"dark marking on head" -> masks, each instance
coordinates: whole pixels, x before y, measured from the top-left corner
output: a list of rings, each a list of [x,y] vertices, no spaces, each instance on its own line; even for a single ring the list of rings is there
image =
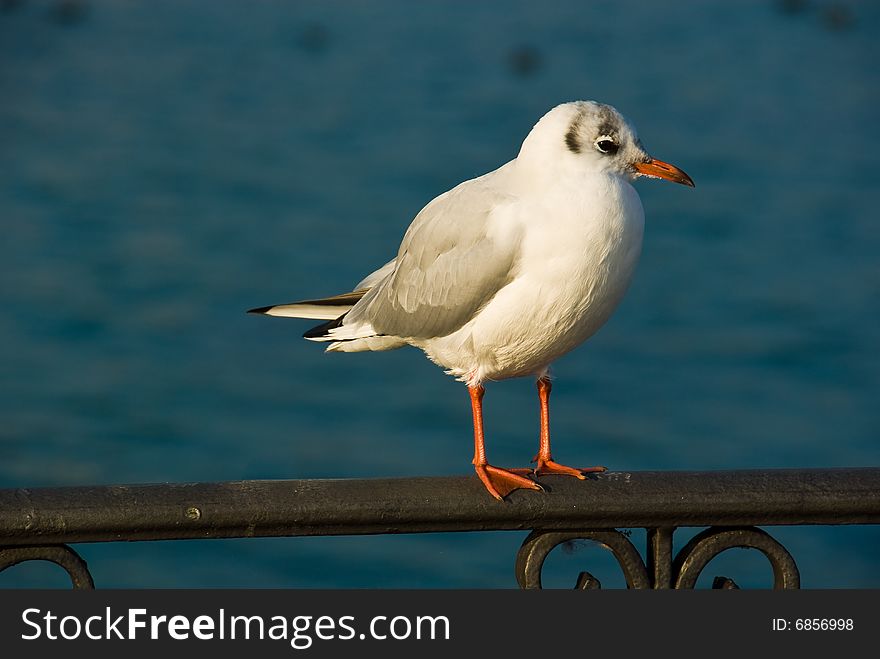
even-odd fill
[[[573,153],[578,155],[581,151],[581,145],[578,136],[578,132],[580,124],[581,116],[579,115],[571,124],[565,136],[565,142],[568,148]]]
[[[596,109],[598,128],[598,133],[595,137],[597,138],[605,136],[611,138],[614,142],[619,143],[619,132],[621,128],[621,119],[618,113],[609,106],[602,104],[597,104]]]
[[[607,124],[613,127],[612,129],[619,124],[619,116],[617,112],[609,106],[602,104],[597,104],[596,108],[599,121],[600,124]]]
[[[608,123],[604,123],[599,126],[598,131],[598,136],[603,136],[608,137],[617,142],[617,132],[616,127]]]

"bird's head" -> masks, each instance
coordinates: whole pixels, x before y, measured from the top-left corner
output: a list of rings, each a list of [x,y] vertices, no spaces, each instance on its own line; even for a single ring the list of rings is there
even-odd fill
[[[524,142],[519,156],[528,160],[540,160],[546,162],[551,159],[566,168],[588,172],[607,172],[616,174],[631,180],[643,176],[663,179],[693,187],[693,181],[685,172],[673,165],[653,158],[646,152],[633,127],[614,107],[592,101],[577,101],[559,105],[546,114],[535,126]]]

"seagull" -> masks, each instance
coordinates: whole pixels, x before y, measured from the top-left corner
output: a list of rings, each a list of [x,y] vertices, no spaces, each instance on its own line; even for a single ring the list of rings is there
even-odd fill
[[[592,336],[609,319],[630,284],[642,246],[645,213],[632,181],[640,177],[660,178],[693,187],[693,180],[680,168],[649,156],[632,126],[614,107],[590,100],[560,104],[545,114],[527,135],[516,158],[493,171],[460,184],[432,200],[415,217],[402,239],[396,257],[364,278],[352,291],[329,297],[256,308],[251,313],[326,321],[304,332],[308,340],[328,343],[327,352],[385,351],[409,345],[421,349],[430,360],[467,385],[471,400],[475,446],[473,465],[486,490],[499,501],[516,489],[543,490],[534,477],[555,474],[585,479],[585,474],[605,471],[605,467],[572,468],[552,460],[549,425],[550,364]],[[505,469],[488,464],[481,413],[485,382],[517,377],[536,377],[540,414],[539,448],[532,469]]]

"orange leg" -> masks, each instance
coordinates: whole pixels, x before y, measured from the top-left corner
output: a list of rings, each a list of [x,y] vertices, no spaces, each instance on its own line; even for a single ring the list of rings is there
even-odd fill
[[[475,453],[473,461],[476,473],[490,494],[499,500],[516,489],[523,489],[542,490],[541,486],[526,477],[520,476],[507,470],[492,466],[487,463],[484,439],[482,413],[482,400],[484,393],[484,388],[480,385],[469,387],[472,406],[475,444]]]
[[[538,379],[537,383],[540,405],[540,440],[538,453],[533,459],[537,464],[534,470],[535,475],[557,474],[573,476],[583,480],[585,473],[594,473],[607,471],[605,467],[600,466],[577,469],[559,464],[552,460],[550,444],[549,415],[549,398],[552,387],[550,379],[545,376]]]

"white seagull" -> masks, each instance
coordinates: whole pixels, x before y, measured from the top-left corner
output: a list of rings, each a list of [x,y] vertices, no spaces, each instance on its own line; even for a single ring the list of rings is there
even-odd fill
[[[642,247],[644,210],[632,182],[642,175],[694,186],[692,179],[679,168],[648,156],[631,124],[613,107],[590,100],[559,104],[540,119],[525,139],[517,157],[494,171],[461,184],[435,198],[420,211],[406,231],[395,258],[362,280],[352,291],[331,297],[251,309],[252,314],[326,320],[303,335],[309,340],[328,342],[327,352],[383,351],[413,345],[468,387],[472,405],[475,442],[474,469],[490,494],[500,500],[515,489],[543,489],[530,477],[557,473],[584,479],[584,473],[604,471],[604,467],[577,469],[559,464],[551,459],[549,428],[550,364],[592,336],[609,318],[629,286]],[[482,422],[483,382],[523,376],[536,376],[540,403],[540,440],[535,469],[502,469],[487,463]]]

